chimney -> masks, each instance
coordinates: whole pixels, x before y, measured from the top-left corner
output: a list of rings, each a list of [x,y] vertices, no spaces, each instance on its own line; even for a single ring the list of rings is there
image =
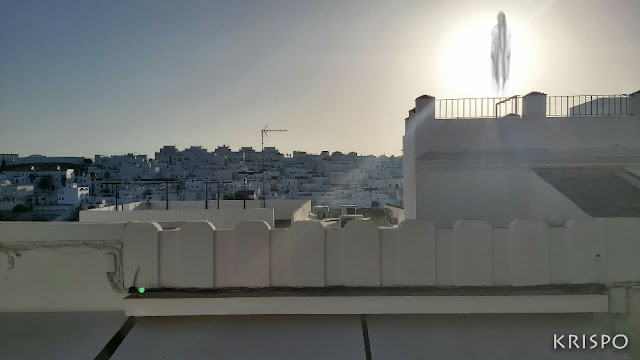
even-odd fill
[[[636,92],[629,95],[627,99],[628,105],[628,115],[640,116],[640,91],[636,91]]]
[[[435,119],[435,97],[427,95],[423,95],[415,99],[415,112],[418,116],[425,117],[429,119]]]
[[[533,91],[523,97],[522,102],[522,118],[542,118],[546,117],[546,99],[547,95],[541,92]]]
[[[415,128],[418,123],[422,123],[426,120],[435,120],[435,98],[431,96],[427,95],[423,95],[415,99],[415,108],[409,111],[409,117],[405,119],[405,134],[415,131]],[[416,120],[419,119],[419,122]]]

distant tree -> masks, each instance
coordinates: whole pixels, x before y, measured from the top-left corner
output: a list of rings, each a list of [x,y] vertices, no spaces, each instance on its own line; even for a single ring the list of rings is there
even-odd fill
[[[65,187],[67,182],[67,180],[66,176],[63,175],[61,178],[61,181],[62,187]]]
[[[38,186],[41,190],[50,190],[53,188],[54,184],[54,180],[52,176],[53,175],[47,175],[39,179]]]
[[[110,172],[109,173],[108,171],[104,173],[104,178],[107,180],[109,180],[111,175]]]
[[[96,175],[96,173],[92,171],[93,172],[90,172],[89,176],[90,174],[90,177],[91,181],[95,181]]]
[[[2,171],[2,172],[6,171],[6,166],[7,168],[6,162],[7,161],[3,158],[0,164],[0,171]]]
[[[93,163],[94,162],[90,159],[85,159],[87,158],[83,159],[83,163],[88,165]]]
[[[31,173],[29,176],[30,182],[33,184],[36,178],[35,174]]]
[[[239,191],[237,191],[231,194],[228,194],[223,197],[224,200],[241,200],[245,199],[247,200],[251,200],[251,199],[247,192]]]
[[[21,204],[17,204],[12,210],[12,213],[18,213],[25,212],[29,210],[28,208]]]

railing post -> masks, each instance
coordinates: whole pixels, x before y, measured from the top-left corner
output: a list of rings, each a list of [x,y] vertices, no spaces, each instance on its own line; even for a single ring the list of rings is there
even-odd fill
[[[445,116],[442,118],[448,118],[448,114],[447,110],[448,102],[447,100],[443,100],[445,101]]]
[[[465,115],[465,107],[466,99],[462,99],[463,103],[463,118]]]

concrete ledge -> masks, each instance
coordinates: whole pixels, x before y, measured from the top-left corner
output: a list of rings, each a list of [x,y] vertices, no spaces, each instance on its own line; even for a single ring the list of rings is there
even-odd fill
[[[125,312],[127,316],[174,316],[219,315],[295,314],[450,314],[493,313],[497,314],[518,313],[604,313],[608,311],[608,295],[522,295],[520,296],[318,296],[248,297],[141,298],[129,297],[124,300]]]

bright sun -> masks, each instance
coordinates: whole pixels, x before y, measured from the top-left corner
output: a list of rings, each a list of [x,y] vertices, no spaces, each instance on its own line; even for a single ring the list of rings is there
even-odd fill
[[[493,97],[498,95],[492,84],[491,67],[491,31],[496,22],[490,17],[484,17],[480,20],[474,18],[461,22],[451,30],[450,34],[443,46],[440,58],[441,80],[446,86],[445,91],[451,97]],[[515,26],[509,23],[509,17],[507,13],[507,24],[512,33],[511,42],[512,55],[510,61],[510,74],[506,89],[506,96],[516,87],[519,79],[527,66],[529,56],[527,44],[522,32]]]

